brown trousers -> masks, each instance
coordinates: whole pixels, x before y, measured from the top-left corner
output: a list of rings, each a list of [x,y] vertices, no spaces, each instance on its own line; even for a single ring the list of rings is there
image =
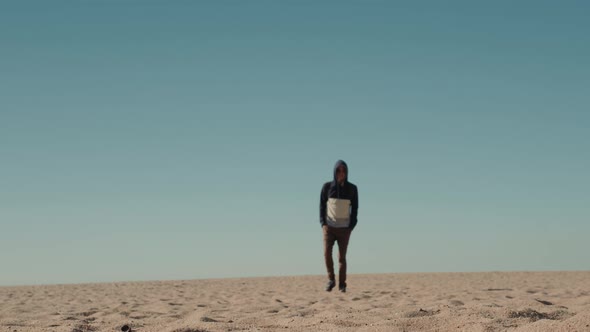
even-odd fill
[[[332,254],[334,243],[337,241],[338,245],[339,277],[339,286],[346,286],[346,271],[347,267],[346,258],[346,254],[350,236],[351,234],[351,230],[347,228],[335,228],[326,225],[322,227],[323,231],[324,252],[325,262],[329,279],[335,281],[334,266]]]

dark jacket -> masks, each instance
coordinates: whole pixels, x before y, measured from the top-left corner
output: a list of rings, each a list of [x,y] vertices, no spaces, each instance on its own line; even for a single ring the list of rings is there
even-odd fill
[[[327,224],[327,203],[329,198],[347,199],[351,201],[350,216],[350,223],[348,228],[352,230],[356,227],[357,222],[358,204],[358,191],[356,186],[348,181],[348,166],[344,161],[340,160],[336,162],[334,167],[333,180],[324,184],[321,191],[320,204],[320,224],[323,225]],[[339,185],[336,180],[336,172],[339,166],[345,166],[346,172],[346,177],[343,185]]]

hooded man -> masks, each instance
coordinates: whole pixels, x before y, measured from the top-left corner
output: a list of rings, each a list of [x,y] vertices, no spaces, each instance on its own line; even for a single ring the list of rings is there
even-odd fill
[[[346,271],[347,267],[346,258],[346,254],[350,236],[357,223],[358,199],[358,191],[356,186],[348,181],[348,166],[344,161],[340,160],[336,162],[334,169],[333,180],[324,184],[321,191],[320,206],[320,222],[323,232],[324,252],[325,262],[329,280],[326,286],[325,290],[329,292],[335,287],[335,278],[332,254],[332,250],[335,242],[338,242],[339,280],[339,290],[346,293]]]

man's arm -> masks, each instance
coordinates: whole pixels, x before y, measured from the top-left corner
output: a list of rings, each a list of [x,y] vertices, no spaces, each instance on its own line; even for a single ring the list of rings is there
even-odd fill
[[[358,206],[358,190],[356,186],[355,186],[352,200],[351,204],[350,225],[349,227],[352,231],[356,226],[357,222]]]
[[[326,206],[328,198],[327,196],[326,185],[323,185],[322,187],[320,199],[320,222],[321,226],[326,225],[326,211],[327,207]]]

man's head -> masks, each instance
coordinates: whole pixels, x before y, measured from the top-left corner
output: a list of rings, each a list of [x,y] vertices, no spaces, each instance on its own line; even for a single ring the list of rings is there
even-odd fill
[[[345,181],[346,177],[346,167],[345,167],[342,165],[341,165],[337,168],[336,173],[336,178],[337,182],[341,184]]]
[[[334,178],[337,183],[342,184],[347,181],[348,169],[347,165],[344,161],[340,160],[336,163],[334,170]]]

